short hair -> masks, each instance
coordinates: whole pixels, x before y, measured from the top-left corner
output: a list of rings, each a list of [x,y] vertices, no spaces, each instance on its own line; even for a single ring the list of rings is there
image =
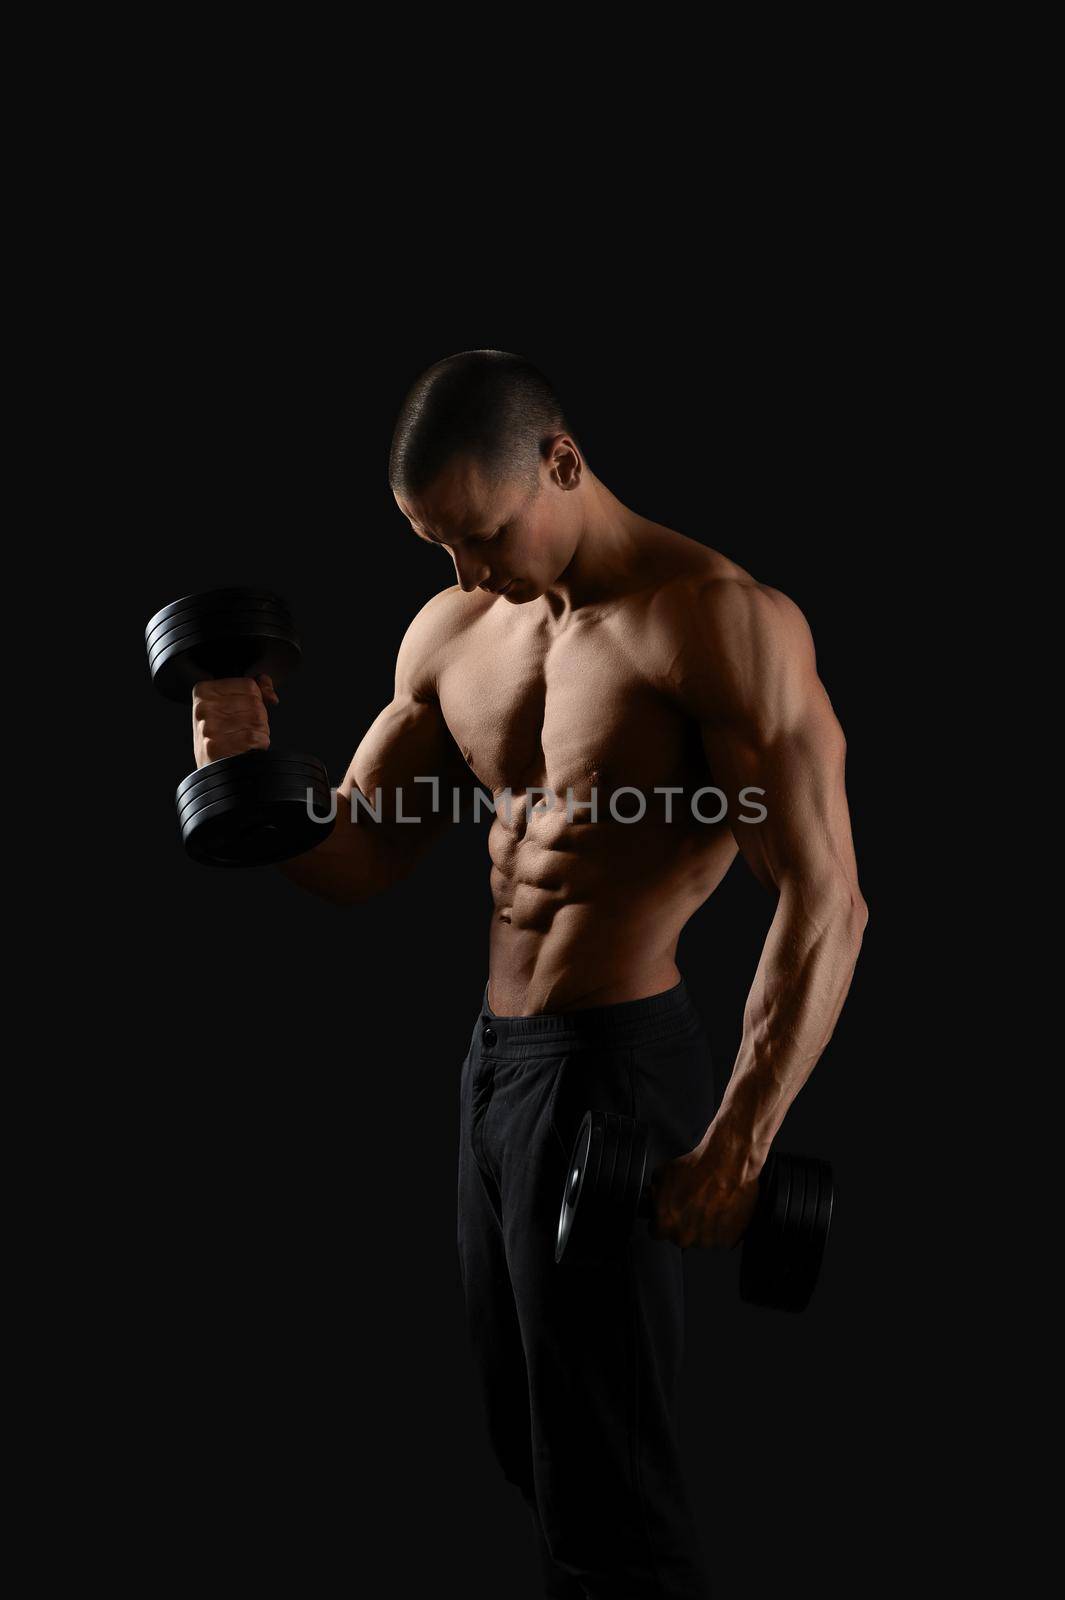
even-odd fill
[[[420,493],[457,454],[472,455],[494,489],[506,479],[518,479],[530,492],[536,484],[543,441],[561,432],[571,433],[555,391],[543,374],[523,357],[502,351],[487,349],[457,353],[432,365],[417,379],[405,397],[394,429],[389,462],[389,484],[395,492]]]

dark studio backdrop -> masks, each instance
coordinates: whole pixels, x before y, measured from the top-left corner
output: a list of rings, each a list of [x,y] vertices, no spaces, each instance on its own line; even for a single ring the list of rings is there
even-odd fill
[[[419,544],[394,506],[385,476],[392,423],[407,385],[425,365],[457,350],[488,345],[524,353],[553,379],[592,468],[624,503],[720,550],[800,604],[813,628],[821,674],[849,740],[848,783],[861,879],[872,917],[850,998],[830,1046],[788,1118],[781,1145],[832,1158],[840,1196],[820,1290],[801,1318],[755,1312],[737,1302],[738,1255],[687,1254],[690,1307],[682,1425],[690,1477],[723,1598],[814,1580],[823,1595],[877,1592],[870,1566],[889,1562],[899,1407],[906,1403],[912,1328],[883,1286],[892,1269],[883,1182],[899,1132],[890,985],[884,967],[890,809],[877,762],[897,593],[882,556],[893,507],[858,354],[846,336],[801,319],[716,377],[717,338],[698,324],[560,329],[531,311],[432,308],[390,318],[367,304],[338,337],[312,294],[290,316],[222,277],[210,295],[176,300],[158,337],[125,354],[131,382],[123,417],[130,470],[118,519],[150,506],[150,535],[131,542],[114,578],[135,724],[137,787],[121,882],[112,886],[129,917],[123,988],[150,1041],[150,1062],[116,1085],[114,1113],[131,1131],[114,1218],[125,1259],[135,1261],[125,1351],[139,1396],[131,1439],[161,1465],[160,1492],[140,1514],[194,1571],[209,1547],[214,1578],[287,1573],[290,1593],[326,1593],[327,1573],[362,1570],[383,1544],[401,1564],[404,1593],[435,1594],[445,1580],[474,1597],[538,1595],[525,1512],[495,1470],[473,1386],[455,1250],[457,1079],[487,975],[487,823],[463,822],[409,880],[382,898],[343,912],[298,891],[273,871],[219,873],[190,864],[179,845],[171,794],[192,763],[188,713],[152,693],[141,636],[148,615],[178,596],[224,583],[263,583],[289,597],[306,651],[273,719],[275,741],[321,755],[335,784],[391,689],[395,652],[410,617],[451,578],[448,557]],[[772,903],[740,860],[682,936],[678,959],[714,1046],[719,1092],[728,1076]]]

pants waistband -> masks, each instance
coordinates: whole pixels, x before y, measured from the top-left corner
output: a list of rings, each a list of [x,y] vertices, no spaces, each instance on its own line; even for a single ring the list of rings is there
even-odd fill
[[[509,1059],[565,1053],[575,1047],[636,1046],[701,1028],[701,1020],[683,978],[673,988],[651,997],[599,1007],[518,1017],[501,1016],[490,1008],[486,982],[475,1038],[483,1055]]]

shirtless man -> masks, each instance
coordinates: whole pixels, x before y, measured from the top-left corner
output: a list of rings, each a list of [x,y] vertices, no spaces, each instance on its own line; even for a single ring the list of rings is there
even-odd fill
[[[816,669],[810,632],[796,605],[718,553],[625,507],[592,472],[548,382],[521,358],[479,350],[436,363],[412,387],[395,428],[389,474],[397,505],[419,539],[448,551],[458,583],[436,594],[411,622],[397,654],[394,697],[365,735],[338,790],[338,826],[316,850],[279,867],[292,882],[340,904],[357,904],[407,874],[452,820],[451,792],[474,776],[498,806],[488,837],[493,901],[488,982],[461,1075],[457,1242],[473,1349],[499,1463],[534,1513],[548,1596],[685,1598],[708,1593],[703,1551],[679,1474],[674,1416],[683,1324],[682,1247],[735,1245],[754,1211],[758,1176],[787,1110],[828,1042],[848,989],[865,925],[844,790],[844,738]],[[680,931],[725,875],[738,850],[778,902],[745,1010],[742,1044],[716,1113],[706,1037],[675,960]],[[555,1225],[569,1150],[583,1111],[594,1105],[641,1117],[660,1137],[652,1222],[637,1225],[623,1253],[577,1267],[554,1262]],[[197,763],[268,743],[272,685],[242,680],[200,685],[193,703]],[[351,796],[382,804],[380,823]]]

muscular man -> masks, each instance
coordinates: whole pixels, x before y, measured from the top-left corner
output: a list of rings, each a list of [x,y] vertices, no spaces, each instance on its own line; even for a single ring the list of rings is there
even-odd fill
[[[548,382],[523,359],[497,351],[472,351],[436,363],[409,392],[394,433],[389,475],[397,506],[420,540],[448,552],[457,577],[415,616],[398,650],[394,697],[366,733],[339,788],[337,828],[319,848],[279,868],[294,882],[337,903],[357,904],[405,875],[452,820],[451,792],[473,774],[497,805],[488,839],[493,903],[488,980],[461,1075],[458,1246],[472,1342],[495,1452],[535,1516],[548,1596],[681,1597],[707,1593],[700,1536],[679,1475],[674,1416],[682,1337],[682,1247],[734,1245],[753,1212],[759,1173],[788,1108],[829,1040],[848,988],[867,916],[856,874],[844,786],[844,738],[816,670],[810,631],[796,605],[716,552],[624,506],[592,472]],[[675,961],[680,931],[725,875],[738,850],[778,902],[745,1010],[742,1044],[716,1113],[706,1036]],[[553,1261],[555,1226],[568,1153],[582,1113],[593,1105],[641,1117],[662,1139],[652,1223],[638,1225],[623,1250],[577,1268]],[[197,763],[267,743],[270,682],[204,684],[193,702]]]

